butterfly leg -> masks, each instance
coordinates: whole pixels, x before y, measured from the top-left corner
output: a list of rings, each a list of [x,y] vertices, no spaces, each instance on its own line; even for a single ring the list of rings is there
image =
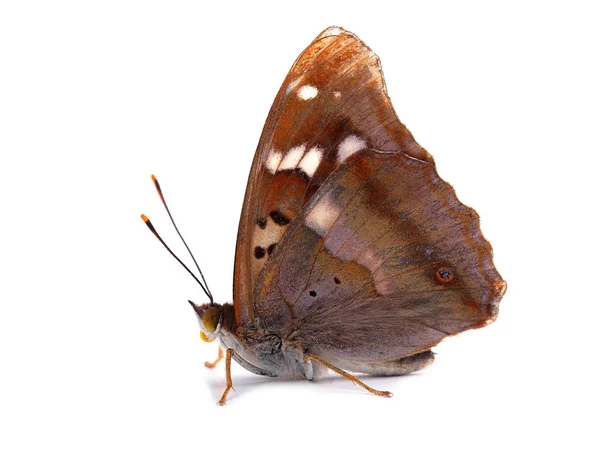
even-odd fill
[[[221,406],[226,404],[226,398],[232,388],[234,390],[231,377],[231,360],[233,359],[244,368],[249,371],[258,375],[274,377],[280,376],[277,372],[262,369],[257,367],[245,360],[232,348],[228,348],[225,354],[226,383],[226,388],[221,397],[218,403]]]
[[[388,391],[382,391],[372,388],[358,379],[358,378],[339,368],[331,364],[315,355],[311,354],[306,354],[304,358],[305,362],[314,361],[330,369],[335,372],[354,383],[362,387],[368,391],[378,396],[391,397],[392,393]]]
[[[223,350],[221,346],[219,346],[217,359],[213,362],[212,363],[208,361],[205,362],[205,367],[212,369],[216,367],[216,366],[224,357],[224,355]]]
[[[226,352],[225,360],[226,374],[226,388],[217,404],[221,406],[225,405],[227,396],[233,387],[231,376],[231,360],[233,355],[234,349],[228,348]]]

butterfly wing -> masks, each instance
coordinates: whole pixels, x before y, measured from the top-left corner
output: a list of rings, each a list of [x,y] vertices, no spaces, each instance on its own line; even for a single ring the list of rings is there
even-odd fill
[[[332,27],[320,34],[295,62],[276,97],[265,125],[251,169],[240,221],[235,262],[234,304],[237,324],[248,324],[254,320],[255,314],[251,302],[257,279],[265,264],[291,222],[332,172],[351,155],[367,147],[371,147],[390,152],[403,152],[422,161],[432,161],[431,156],[417,144],[410,133],[398,119],[387,95],[379,61],[376,55],[354,35],[340,28]]]
[[[261,327],[302,343],[308,351],[332,360],[375,361],[395,359],[420,352],[433,346],[446,336],[485,325],[495,319],[506,285],[493,265],[491,247],[481,234],[478,215],[458,200],[452,187],[438,176],[433,163],[416,159],[402,153],[384,152],[367,149],[352,156],[327,179],[289,228],[260,275],[253,305]]]

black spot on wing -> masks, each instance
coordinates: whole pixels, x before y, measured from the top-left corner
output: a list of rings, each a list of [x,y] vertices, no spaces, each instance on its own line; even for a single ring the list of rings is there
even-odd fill
[[[278,210],[275,210],[270,212],[270,216],[274,222],[278,225],[283,226],[289,224],[290,220]]]
[[[254,253],[256,258],[259,259],[263,258],[265,255],[265,250],[263,247],[257,246],[256,248],[255,246]]]

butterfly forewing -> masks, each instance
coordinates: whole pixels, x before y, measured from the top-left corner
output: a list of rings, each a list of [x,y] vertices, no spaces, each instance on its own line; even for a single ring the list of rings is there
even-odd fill
[[[257,278],[292,221],[333,171],[355,153],[367,148],[375,148],[391,152],[403,152],[422,161],[431,161],[430,155],[416,143],[412,136],[397,117],[387,95],[379,61],[376,55],[354,35],[340,28],[333,27],[326,30],[304,51],[293,65],[276,98],[264,128],[251,171],[240,222],[236,254],[234,296],[237,322],[241,324],[248,323],[254,319],[251,301]]]
[[[439,178],[433,164],[412,158],[402,153],[388,153],[368,149],[353,155],[329,177],[290,227],[259,277],[253,308],[263,329],[296,339],[313,352],[336,360],[371,361],[395,359],[417,353],[433,346],[446,336],[484,325],[495,318],[505,284],[493,266],[491,247],[481,234],[477,214],[458,200],[451,186]]]

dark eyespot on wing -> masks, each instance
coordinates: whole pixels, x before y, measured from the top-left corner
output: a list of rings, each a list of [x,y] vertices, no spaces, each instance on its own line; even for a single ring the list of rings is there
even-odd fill
[[[445,269],[440,269],[438,272],[440,278],[446,279],[446,280],[451,278],[452,276],[449,270]]]
[[[440,267],[436,272],[436,277],[439,282],[446,283],[451,282],[454,278],[454,274],[452,270],[450,268],[446,267]]]
[[[317,293],[313,290],[312,289],[309,293],[310,296],[312,297],[316,297]]]
[[[290,220],[278,210],[275,210],[270,212],[270,216],[274,222],[278,225],[283,226],[289,224]]]
[[[334,277],[334,280],[335,284],[339,284],[337,285],[341,284],[341,282],[339,278],[338,277]]]
[[[257,246],[254,250],[254,254],[257,259],[260,259],[264,257],[265,255],[265,250],[263,247]]]
[[[262,218],[257,220],[257,224],[261,229],[265,229],[267,224],[267,223],[266,219]]]

